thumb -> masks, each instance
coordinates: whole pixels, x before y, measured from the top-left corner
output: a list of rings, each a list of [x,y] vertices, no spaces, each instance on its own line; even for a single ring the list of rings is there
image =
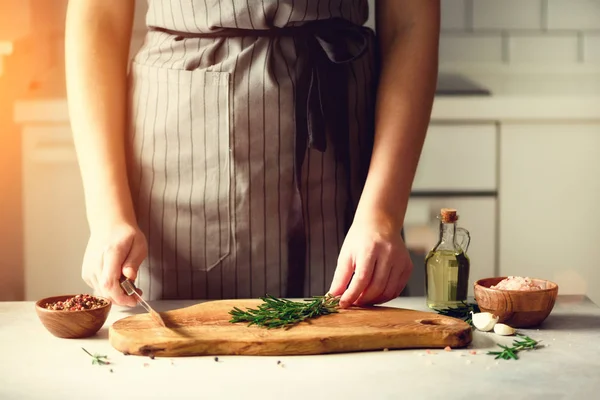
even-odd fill
[[[107,248],[103,255],[103,267],[99,279],[103,294],[105,296],[110,298],[118,304],[122,305],[129,304],[133,304],[134,300],[130,299],[125,293],[119,285],[119,281],[122,271],[123,260],[126,259],[128,246],[128,242],[120,242],[118,245]]]

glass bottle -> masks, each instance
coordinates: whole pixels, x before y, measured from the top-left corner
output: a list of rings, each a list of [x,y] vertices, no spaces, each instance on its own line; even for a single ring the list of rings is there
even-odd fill
[[[426,290],[427,304],[428,308],[442,309],[459,305],[467,300],[470,266],[470,260],[466,253],[470,242],[470,234],[466,229],[457,227],[458,216],[456,209],[442,208],[439,217],[439,241],[428,254],[425,260],[426,274],[425,286]]]

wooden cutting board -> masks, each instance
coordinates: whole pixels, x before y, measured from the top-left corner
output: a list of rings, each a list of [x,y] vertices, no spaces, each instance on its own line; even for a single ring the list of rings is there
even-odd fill
[[[114,348],[126,354],[163,357],[211,355],[305,355],[388,349],[466,347],[472,340],[471,327],[464,321],[435,313],[379,306],[364,308],[341,309],[338,313],[323,316],[303,322],[287,330],[248,326],[244,323],[231,324],[228,312],[235,306],[242,309],[254,308],[260,304],[261,300],[220,300],[202,303],[189,307],[160,313],[168,327],[161,327],[152,320],[149,314],[133,315],[117,321],[109,328],[109,341]]]

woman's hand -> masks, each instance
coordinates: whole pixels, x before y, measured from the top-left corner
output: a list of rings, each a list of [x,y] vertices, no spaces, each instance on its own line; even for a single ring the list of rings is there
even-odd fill
[[[93,229],[85,252],[82,270],[82,279],[102,296],[106,297],[118,305],[136,306],[136,299],[126,295],[119,282],[122,274],[131,280],[135,279],[140,265],[147,256],[147,242],[145,237],[136,225],[124,221],[108,224],[100,228]]]
[[[329,293],[336,296],[341,295],[340,307],[344,308],[353,305],[368,305],[384,303],[397,297],[405,287],[413,268],[412,262],[401,235],[401,229],[397,228],[384,216],[371,216],[363,219],[355,219],[345,239],[338,259],[338,263]]]

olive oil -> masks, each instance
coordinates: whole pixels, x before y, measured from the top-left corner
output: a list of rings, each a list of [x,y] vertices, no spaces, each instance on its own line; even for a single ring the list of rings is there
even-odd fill
[[[430,251],[426,259],[426,283],[427,303],[428,307],[438,309],[456,306],[467,300],[468,283],[470,268],[470,261],[467,255],[461,251],[457,253],[455,250],[439,250],[435,251]]]
[[[444,208],[440,214],[440,225],[439,241],[428,254],[425,260],[426,276],[425,285],[428,308],[442,309],[459,305],[467,300],[468,287],[470,270],[470,260],[466,253],[470,242],[470,234],[466,229],[457,227],[456,224],[458,217],[456,210]]]

